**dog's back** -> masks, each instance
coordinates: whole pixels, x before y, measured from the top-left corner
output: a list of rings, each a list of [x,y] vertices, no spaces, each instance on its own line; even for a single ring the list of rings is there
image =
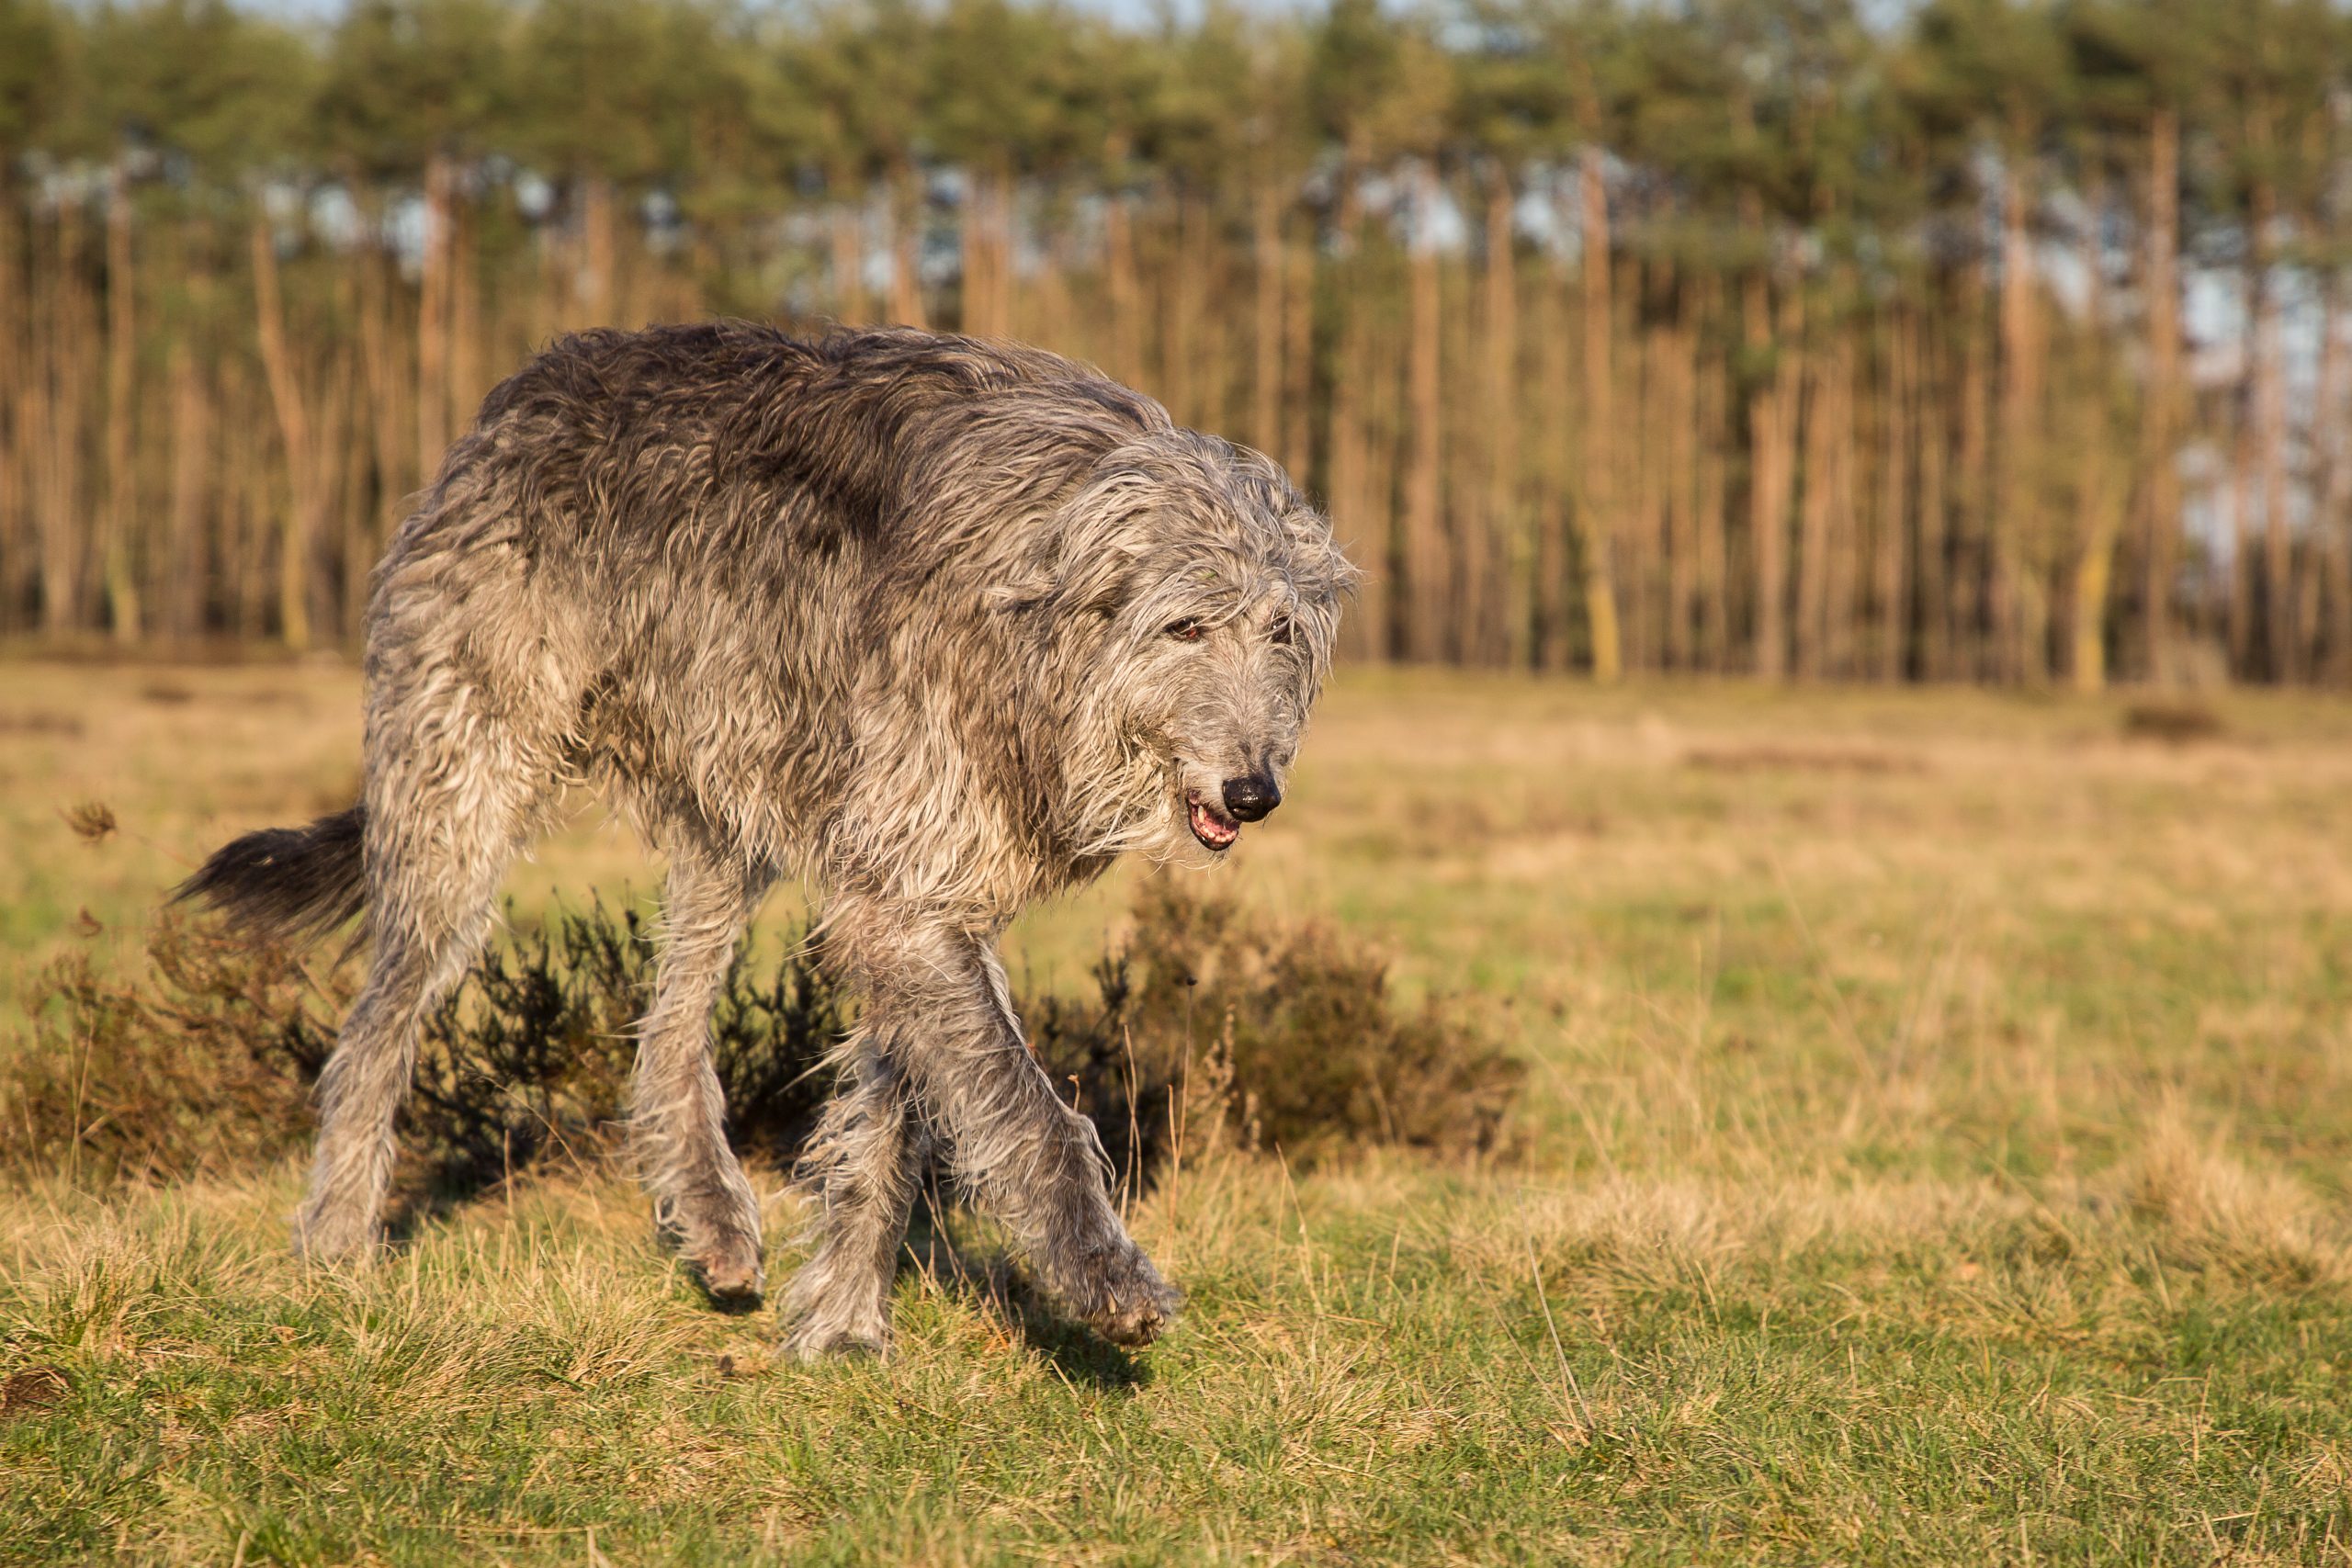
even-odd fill
[[[1040,350],[901,329],[842,331],[806,339],[761,323],[724,321],[576,334],[560,340],[488,395],[473,430],[452,449],[435,488],[468,493],[464,507],[425,503],[394,543],[394,555],[480,543],[486,513],[543,567],[577,559],[604,592],[636,569],[702,557],[747,580],[787,561],[856,548],[884,560],[922,551],[949,522],[941,502],[968,503],[991,473],[1036,472],[1036,457],[1050,451],[1069,473],[1120,442],[1169,423],[1159,406],[1082,366]]]

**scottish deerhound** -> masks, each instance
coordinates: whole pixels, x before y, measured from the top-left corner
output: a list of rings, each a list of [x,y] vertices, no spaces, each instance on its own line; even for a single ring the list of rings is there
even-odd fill
[[[639,1044],[629,1121],[660,1224],[714,1297],[756,1299],[763,1285],[758,1203],[726,1139],[707,1018],[739,935],[780,874],[805,875],[821,897],[820,952],[863,1004],[801,1176],[821,1198],[820,1244],[787,1293],[790,1344],[802,1356],[886,1345],[888,1293],[919,1179],[935,1146],[964,1191],[1002,1219],[1052,1291],[1110,1340],[1145,1344],[1170,1320],[1177,1300],[1110,1205],[1101,1144],[1026,1051],[995,944],[1024,904],[1096,876],[1122,852],[1209,860],[1273,808],[1328,662],[1350,570],[1323,519],[1265,457],[1176,425],[1156,401],[1046,352],[909,331],[838,332],[810,342],[755,324],[722,323],[568,337],[492,391],[378,567],[366,624],[365,782],[359,804],[305,828],[256,832],[221,848],[183,890],[271,940],[313,939],[365,909],[371,965],[317,1090],[322,1130],[296,1240],[305,1255],[342,1258],[373,1247],[423,1020],[485,940],[496,886],[572,779],[592,779],[670,863],[659,979]]]

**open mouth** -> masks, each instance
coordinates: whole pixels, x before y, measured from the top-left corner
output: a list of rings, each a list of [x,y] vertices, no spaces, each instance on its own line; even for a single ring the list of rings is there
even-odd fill
[[[1221,808],[1203,799],[1197,790],[1187,794],[1189,825],[1195,838],[1204,845],[1213,851],[1222,852],[1237,841],[1240,831],[1240,823]]]

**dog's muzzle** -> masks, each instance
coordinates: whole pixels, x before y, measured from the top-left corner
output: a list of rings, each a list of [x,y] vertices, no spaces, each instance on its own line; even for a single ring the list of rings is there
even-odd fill
[[[1190,791],[1186,795],[1188,824],[1196,840],[1208,849],[1222,852],[1237,841],[1240,831],[1240,823],[1222,807],[1204,799],[1198,791]]]

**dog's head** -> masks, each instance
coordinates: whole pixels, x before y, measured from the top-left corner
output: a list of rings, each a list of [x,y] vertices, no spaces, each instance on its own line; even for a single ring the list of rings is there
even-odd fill
[[[1341,601],[1356,575],[1335,544],[1329,525],[1266,457],[1188,430],[1160,430],[1106,454],[1059,509],[1046,610],[1078,689],[1079,724],[1098,750],[1097,765],[1073,779],[1078,835],[1086,846],[1214,858],[1279,805],[1310,707],[1329,668]]]

